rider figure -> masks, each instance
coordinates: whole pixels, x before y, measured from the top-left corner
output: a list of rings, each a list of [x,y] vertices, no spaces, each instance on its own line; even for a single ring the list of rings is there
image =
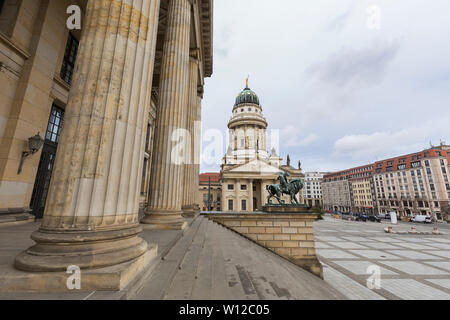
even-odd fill
[[[280,180],[280,184],[282,191],[287,191],[288,184],[287,177],[290,176],[288,172],[280,172],[278,178]]]

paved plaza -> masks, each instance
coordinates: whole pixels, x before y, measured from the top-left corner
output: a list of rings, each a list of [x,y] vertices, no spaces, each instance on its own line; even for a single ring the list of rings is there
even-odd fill
[[[315,223],[316,241],[316,249],[320,260],[323,264],[325,281],[350,299],[450,299],[450,230],[447,225],[438,225],[442,235],[389,234],[384,232],[384,228],[392,225],[388,219],[379,223],[336,220],[326,215],[324,220]],[[412,225],[416,226],[418,232],[431,232],[434,226],[401,222],[397,225],[393,225],[393,231],[409,231]],[[372,276],[372,266],[378,267],[381,275],[380,288],[371,290],[367,285],[368,278]]]

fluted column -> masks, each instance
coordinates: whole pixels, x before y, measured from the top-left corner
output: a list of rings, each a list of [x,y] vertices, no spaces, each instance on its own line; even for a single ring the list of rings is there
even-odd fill
[[[157,124],[155,130],[155,139],[150,181],[151,181],[149,193],[148,206],[145,212],[145,216],[141,222],[154,228],[165,229],[182,229],[187,225],[182,216],[183,177],[184,167],[183,154],[178,153],[183,151],[184,138],[182,133],[186,122],[189,84],[189,57],[191,13],[191,5],[189,0],[170,0],[168,9],[167,26],[164,43],[160,80]]]
[[[189,217],[195,215],[194,200],[195,191],[194,178],[195,171],[194,156],[195,149],[194,132],[194,123],[196,119],[197,108],[198,84],[198,69],[199,63],[197,59],[191,57],[189,65],[189,77],[190,79],[189,84],[186,126],[186,131],[188,132],[188,136],[186,149],[190,151],[188,153],[189,157],[187,163],[184,164],[183,185],[182,211],[185,216]]]
[[[137,236],[141,229],[138,220],[139,196],[145,137],[145,130],[148,119],[160,0],[103,0],[99,1],[88,1],[86,16],[73,83],[66,111],[64,127],[60,141],[42,225],[31,237],[37,244],[18,256],[15,263],[17,268],[32,271],[52,271],[65,270],[70,265],[76,265],[82,268],[95,268],[114,265],[137,258],[147,251],[147,243]]]
[[[196,105],[194,131],[194,168],[193,172],[194,176],[194,187],[195,193],[199,193],[199,176],[200,172],[201,154],[201,131],[202,109],[202,98],[199,96],[196,97],[197,102]],[[202,204],[196,203],[194,197],[194,207],[196,211],[200,211]],[[202,199],[199,200],[202,201]]]

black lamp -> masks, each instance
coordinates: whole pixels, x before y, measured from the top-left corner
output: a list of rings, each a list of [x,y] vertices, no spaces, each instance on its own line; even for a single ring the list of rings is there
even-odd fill
[[[24,160],[27,156],[34,154],[39,151],[42,147],[44,143],[44,141],[41,137],[39,133],[34,136],[29,138],[28,141],[28,147],[30,151],[26,151],[22,152],[22,156],[20,162],[18,170],[18,174],[20,174],[21,173]]]

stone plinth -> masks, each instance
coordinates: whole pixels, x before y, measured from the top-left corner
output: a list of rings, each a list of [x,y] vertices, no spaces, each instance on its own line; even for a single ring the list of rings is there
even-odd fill
[[[305,205],[289,205],[269,204],[271,205],[267,205],[263,206],[263,211],[267,213],[287,213],[292,214],[296,213],[296,214],[300,213],[305,214],[303,213],[313,214],[311,207],[309,207]]]
[[[262,213],[240,214],[205,214],[209,219],[226,227],[287,259],[317,276],[323,279],[323,268],[316,255],[315,251],[313,222],[317,219],[317,215],[312,213],[307,212],[305,213]]]
[[[123,289],[130,283],[145,273],[144,271],[148,269],[155,260],[157,256],[157,245],[148,245],[148,249],[144,254],[133,260],[112,266],[95,269],[81,270],[80,275],[80,289],[69,289],[67,283],[73,274],[64,271],[56,272],[26,272],[11,268],[9,269],[2,269],[0,272],[0,292],[71,292],[104,291],[119,291]]]

